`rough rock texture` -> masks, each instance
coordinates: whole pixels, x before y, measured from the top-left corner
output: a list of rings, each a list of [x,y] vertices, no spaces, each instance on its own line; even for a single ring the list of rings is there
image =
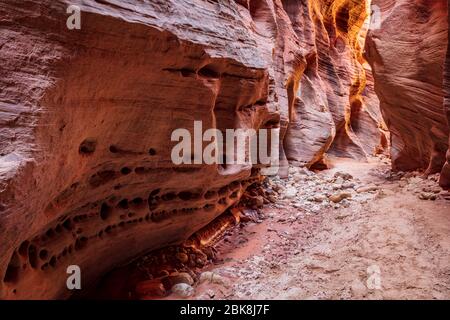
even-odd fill
[[[364,91],[366,80],[360,46],[360,30],[366,17],[366,3],[355,0],[243,0],[229,1],[183,0],[121,1],[117,0],[25,1],[5,0],[0,5],[0,153],[0,276],[0,298],[62,298],[71,294],[66,288],[66,267],[75,264],[81,266],[83,283],[87,286],[108,270],[146,251],[181,242],[237,202],[247,186],[258,179],[258,169],[247,166],[194,165],[177,167],[170,160],[171,147],[170,134],[179,127],[192,130],[194,120],[203,120],[203,128],[270,128],[280,126],[285,143],[281,149],[282,161],[287,158],[311,165],[319,161],[329,148],[336,154],[363,157],[384,143],[381,122],[376,110],[376,98],[370,86]],[[68,4],[82,6],[82,30],[67,30]]]
[[[445,65],[444,76],[444,84],[443,88],[444,92],[444,111],[447,117],[449,126],[450,128],[450,45],[447,43],[447,52]],[[450,134],[449,136],[449,148],[446,154],[446,162],[442,170],[440,180],[440,185],[446,188],[450,188]],[[448,19],[448,35],[447,39],[450,39],[450,19]],[[450,8],[450,1],[448,1],[448,8]]]
[[[445,162],[445,155],[448,145],[449,129],[443,106],[442,81],[443,69],[448,35],[447,0],[426,1],[422,0],[374,0],[373,4],[381,8],[381,27],[377,30],[370,30],[366,43],[366,57],[370,62],[375,78],[375,88],[380,100],[382,113],[391,134],[391,153],[394,169],[401,170],[424,169],[428,173],[440,172]],[[442,184],[446,184],[444,177]]]
[[[288,159],[297,161],[311,166],[321,161],[326,151],[336,155],[362,159],[379,152],[386,147],[386,140],[382,118],[378,111],[378,100],[373,91],[373,84],[370,72],[362,57],[362,45],[366,34],[368,21],[367,6],[364,1],[350,0],[330,1],[309,1],[309,10],[300,10],[298,1],[285,1],[285,8],[293,23],[294,31],[301,44],[300,48],[305,60],[298,68],[301,78],[300,83],[292,83],[293,92],[288,92],[293,96],[289,102],[289,126],[284,144]]]
[[[254,24],[250,12],[234,3],[221,4],[204,1],[154,1],[134,6],[135,1],[83,1],[81,31],[65,29],[67,3],[54,1],[28,2],[5,1],[0,6],[2,20],[1,36],[2,93],[1,105],[2,135],[0,239],[2,243],[0,258],[1,298],[50,298],[66,296],[70,293],[65,287],[67,265],[78,264],[83,272],[83,283],[88,284],[108,269],[145,251],[181,241],[208,223],[238,200],[244,189],[257,178],[257,171],[248,166],[175,166],[171,161],[171,132],[178,128],[192,129],[194,120],[203,120],[203,129],[245,127],[256,128],[277,125],[279,118],[274,101],[274,91],[269,89],[272,46],[245,24]],[[246,12],[244,20],[239,11]]]

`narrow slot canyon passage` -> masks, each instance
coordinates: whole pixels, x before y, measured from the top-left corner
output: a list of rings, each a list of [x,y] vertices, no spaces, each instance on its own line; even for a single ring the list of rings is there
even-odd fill
[[[381,112],[371,67],[363,55],[367,33],[371,23],[369,14],[362,25],[353,34],[355,46],[348,51],[344,48],[350,44],[337,36],[337,49],[355,57],[359,74],[355,78],[321,74],[315,59],[308,59],[298,87],[288,88],[289,104],[293,105],[284,144],[288,159],[287,172],[264,178],[248,188],[239,203],[192,236],[183,245],[164,248],[144,256],[130,264],[110,272],[88,296],[92,299],[190,299],[194,300],[227,299],[238,300],[397,299],[450,299],[450,194],[439,186],[439,174],[418,170],[405,172],[392,170],[390,133]],[[326,153],[321,142],[314,146],[317,133],[317,113],[324,112],[316,95],[311,101],[311,95],[324,89],[321,82],[336,79],[351,82],[349,93],[344,95],[350,105],[337,120],[333,120],[336,132]],[[337,30],[348,28],[349,16],[341,19],[339,12],[335,22]],[[315,131],[308,127],[308,121],[316,121],[312,126]],[[347,42],[352,37],[347,29]]]
[[[24,3],[8,0],[0,2],[0,242],[0,299],[149,300],[236,300],[421,299],[450,299],[450,63],[448,0],[435,0],[431,5],[421,0],[177,0],[157,1],[31,0]],[[268,135],[258,137],[256,163],[227,163],[228,157],[253,156],[251,140],[244,140],[244,150],[233,144],[240,138],[232,135],[241,130]],[[72,20],[68,6],[78,7],[82,26],[69,28]],[[69,287],[70,270],[80,270],[79,286]],[[272,162],[260,163],[264,152]],[[276,174],[265,174],[270,167]]]
[[[199,234],[207,239],[222,226],[227,227],[217,240],[197,249],[192,249],[192,242],[188,241],[184,246],[167,248],[144,257],[132,264],[111,272],[91,294],[90,298],[127,299],[178,299],[182,298],[207,300],[212,299],[290,299],[450,299],[450,222],[448,218],[450,202],[441,197],[437,174],[425,177],[419,172],[393,173],[388,159],[375,157],[366,162],[345,158],[330,158],[330,169],[314,172],[304,168],[290,167],[288,179],[268,178],[259,189],[250,191],[239,214],[241,222],[237,225],[231,214],[213,223]],[[194,292],[182,287],[175,294],[166,289],[179,282],[195,286]]]

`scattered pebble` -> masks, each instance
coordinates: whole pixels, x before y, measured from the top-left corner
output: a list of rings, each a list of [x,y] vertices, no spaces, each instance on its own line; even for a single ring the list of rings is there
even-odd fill
[[[192,286],[185,283],[179,283],[172,286],[171,290],[173,294],[181,298],[187,298],[193,295],[194,295],[195,291],[193,287]]]

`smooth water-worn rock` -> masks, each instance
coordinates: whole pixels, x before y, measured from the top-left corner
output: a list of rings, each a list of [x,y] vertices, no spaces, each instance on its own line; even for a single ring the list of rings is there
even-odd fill
[[[252,165],[187,164],[175,165],[171,158],[171,150],[178,142],[171,139],[173,130],[185,128],[194,136],[194,120],[202,121],[203,129],[280,129],[280,174],[287,176],[287,160],[309,167],[325,165],[324,153],[361,159],[384,151],[389,146],[389,138],[379,110],[377,94],[381,97],[383,114],[392,133],[394,165],[398,170],[429,166],[429,172],[437,172],[444,166],[448,135],[440,92],[447,30],[446,8],[441,0],[429,6],[418,6],[418,2],[377,0],[384,14],[382,30],[372,33],[367,55],[374,69],[374,76],[363,58],[363,42],[368,29],[367,0],[250,0],[216,1],[197,0],[135,1],[54,0],[28,1],[3,0],[0,4],[0,233],[0,299],[66,298],[74,293],[66,287],[68,265],[80,267],[82,288],[89,287],[107,271],[147,251],[182,242],[238,202],[248,186],[260,180],[260,168]],[[81,29],[69,30],[66,24],[70,4],[81,7]],[[287,191],[295,201],[302,183],[315,179],[313,173],[305,171]],[[419,30],[420,41],[414,42],[411,30]],[[192,150],[188,158],[197,158],[199,150]],[[442,174],[441,181],[448,184],[448,175]]]
[[[299,83],[292,81],[293,93],[289,93],[289,125],[284,143],[287,159],[305,164],[310,167],[321,163],[325,152],[340,156],[362,159],[381,152],[387,147],[386,131],[379,111],[379,103],[373,89],[373,79],[370,69],[361,56],[368,22],[368,7],[365,1],[354,0],[338,1],[309,1],[309,11],[298,1],[285,1],[288,15],[294,23],[294,30],[301,44],[299,52],[305,59],[297,64],[297,77],[301,79]]]
[[[391,134],[391,156],[394,169],[403,170],[423,169],[428,173],[443,172],[442,185],[448,185],[448,163],[443,171],[449,136],[448,120],[443,105],[443,75],[448,36],[447,0],[426,1],[416,0],[375,0],[371,2],[380,8],[380,27],[369,32],[366,44],[366,56],[372,67],[375,80],[375,88],[381,103],[381,110]]]
[[[170,152],[177,142],[171,141],[171,133],[176,129],[187,128],[193,134],[194,120],[202,121],[203,129],[264,128],[281,128],[281,160],[285,170],[285,147],[297,159],[309,164],[319,161],[334,139],[335,127],[344,126],[344,109],[348,107],[349,91],[363,74],[355,56],[360,55],[355,38],[365,18],[365,4],[357,1],[296,1],[282,0],[222,1],[183,0],[159,1],[34,1],[20,2],[9,0],[0,3],[1,26],[0,37],[1,92],[0,97],[0,169],[0,241],[0,298],[57,298],[69,296],[72,292],[66,288],[67,266],[80,266],[83,286],[89,286],[103,273],[143,252],[181,242],[236,203],[248,185],[258,180],[259,170],[248,165],[173,165]],[[78,5],[81,10],[81,29],[68,30],[68,5]],[[295,115],[305,113],[311,118],[318,107],[321,114],[318,119],[302,120],[304,127],[296,129],[299,120]],[[335,40],[342,52],[327,48]],[[308,153],[305,142],[311,138],[315,141]],[[338,72],[340,62],[347,67]],[[334,24],[337,15],[340,26]]]
[[[444,67],[444,82],[443,86],[444,96],[444,111],[447,117],[448,123],[450,127],[450,45],[447,45],[446,61]],[[446,154],[446,162],[443,167],[440,178],[440,185],[450,190],[450,133],[449,135],[449,148]],[[448,19],[448,34],[447,39],[450,39],[450,19]],[[446,7],[450,8],[450,1],[447,2],[448,6]]]

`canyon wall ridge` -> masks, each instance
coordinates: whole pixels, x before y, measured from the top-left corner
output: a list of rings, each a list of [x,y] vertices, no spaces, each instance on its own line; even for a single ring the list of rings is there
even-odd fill
[[[150,250],[180,243],[237,203],[247,187],[260,180],[260,167],[248,165],[174,165],[171,161],[171,132],[178,128],[192,129],[195,120],[202,121],[204,129],[281,128],[281,175],[287,175],[287,161],[314,169],[326,165],[326,154],[361,159],[387,152],[391,141],[393,166],[398,170],[426,169],[430,173],[442,171],[442,185],[449,185],[449,164],[444,162],[449,138],[442,87],[448,26],[446,1],[439,0],[424,9],[423,1],[373,0],[382,9],[383,19],[380,30],[370,31],[365,50],[364,43],[369,27],[369,2],[358,0],[155,0],[150,1],[120,0],[25,1],[5,0],[0,3],[0,199],[0,299],[20,299],[67,298],[71,293],[66,287],[66,266],[75,264],[81,267],[85,284],[91,284],[112,268]],[[81,30],[67,30],[68,5],[78,5],[82,11]],[[408,38],[414,32],[422,41],[400,45],[399,40]]]

